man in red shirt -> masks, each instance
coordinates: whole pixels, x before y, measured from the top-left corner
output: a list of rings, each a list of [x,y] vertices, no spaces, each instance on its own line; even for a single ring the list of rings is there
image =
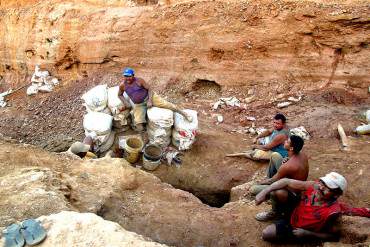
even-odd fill
[[[347,205],[337,201],[347,187],[347,181],[343,176],[335,172],[331,172],[317,181],[301,181],[284,178],[274,183],[270,186],[259,193],[256,197],[256,205],[258,205],[267,199],[267,196],[270,192],[281,189],[285,189],[297,192],[301,192],[301,199],[298,205],[294,210],[290,218],[281,220],[269,226],[263,230],[262,238],[266,241],[273,241],[285,239],[291,237],[298,238],[311,238],[313,237],[325,240],[329,240],[338,236],[338,232],[335,232],[332,227],[335,220],[341,215],[349,215],[366,217],[370,217],[370,208],[353,208]]]

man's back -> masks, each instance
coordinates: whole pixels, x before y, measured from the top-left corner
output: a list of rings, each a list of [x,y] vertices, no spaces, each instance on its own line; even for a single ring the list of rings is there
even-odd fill
[[[277,174],[279,179],[283,178],[287,178],[304,181],[307,180],[308,175],[309,171],[308,159],[306,155],[302,152],[298,153],[300,154],[296,154],[290,157],[290,158],[287,162],[283,163],[279,169]]]

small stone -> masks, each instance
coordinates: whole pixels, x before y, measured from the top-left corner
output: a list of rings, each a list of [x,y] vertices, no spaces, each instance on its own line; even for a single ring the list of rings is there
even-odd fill
[[[282,103],[278,103],[277,106],[279,108],[284,108],[292,104],[292,102],[280,102]]]

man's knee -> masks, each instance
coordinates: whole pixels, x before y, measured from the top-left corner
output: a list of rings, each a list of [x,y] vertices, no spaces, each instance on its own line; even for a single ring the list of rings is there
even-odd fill
[[[273,152],[271,155],[271,162],[275,167],[278,170],[282,163],[283,159],[283,158],[280,153],[276,152]]]
[[[273,224],[268,226],[262,231],[262,237],[264,241],[272,241],[276,240],[277,236],[276,235],[276,225]]]
[[[281,202],[286,202],[288,198],[288,191],[286,190],[281,189],[279,190],[278,190],[271,192],[271,195],[276,201]]]

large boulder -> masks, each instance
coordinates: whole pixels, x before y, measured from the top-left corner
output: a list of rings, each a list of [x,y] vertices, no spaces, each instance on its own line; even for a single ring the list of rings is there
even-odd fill
[[[46,247],[50,246],[57,247],[68,246],[79,247],[94,246],[98,247],[103,246],[126,247],[130,246],[141,247],[154,247],[167,246],[157,243],[156,243],[135,233],[127,231],[116,223],[102,219],[101,217],[91,213],[81,213],[69,211],[63,211],[56,214],[52,214],[48,216],[42,216],[38,218],[44,228],[45,228],[47,235],[46,239],[42,243],[37,246],[42,247]]]
[[[26,218],[33,218],[63,210],[71,209],[71,206],[66,198],[68,191],[66,184],[54,173],[50,169],[44,168],[33,167],[17,170],[0,178],[0,227],[8,225],[18,220],[22,220]]]

